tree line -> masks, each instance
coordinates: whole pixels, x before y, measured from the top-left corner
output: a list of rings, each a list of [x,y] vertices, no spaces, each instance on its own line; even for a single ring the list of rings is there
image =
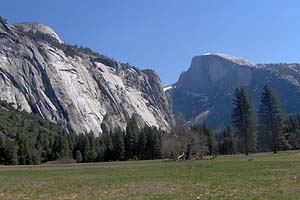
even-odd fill
[[[38,115],[14,109],[12,104],[9,104],[4,101],[0,101],[0,164],[39,164],[56,160],[75,160],[78,162],[91,162],[123,160],[133,160],[156,159],[161,158],[161,136],[163,132],[153,127],[149,127],[139,128],[134,120],[128,121],[126,131],[119,128],[109,133],[102,134],[96,138],[93,133],[86,133],[74,134],[68,133],[65,129],[42,118]]]
[[[97,137],[92,133],[87,133],[73,134],[69,133],[63,128],[40,117],[39,115],[16,110],[12,104],[0,100],[0,164],[38,164],[58,160],[75,160],[78,162],[88,162],[134,160],[140,160],[166,158],[172,158],[176,159],[180,154],[184,153],[186,159],[202,159],[206,156],[221,154],[226,154],[245,153],[246,155],[252,152],[272,151],[275,153],[280,150],[295,149],[300,149],[300,115],[292,116],[286,119],[282,110],[279,102],[270,86],[266,85],[263,90],[259,107],[256,116],[244,86],[235,90],[233,103],[232,122],[232,128],[228,127],[220,133],[215,133],[208,127],[205,124],[193,126],[186,126],[175,128],[169,132],[164,132],[154,127],[147,127],[139,128],[135,121],[131,120],[127,123],[126,130],[118,128],[111,132],[102,134]]]

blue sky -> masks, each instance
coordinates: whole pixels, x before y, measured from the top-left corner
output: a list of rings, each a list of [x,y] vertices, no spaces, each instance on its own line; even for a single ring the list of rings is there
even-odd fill
[[[300,1],[294,0],[188,0],[74,0],[53,0],[49,1],[37,0],[7,0],[1,2],[0,15],[12,23],[17,22],[30,21],[41,22],[53,28],[66,43],[87,46],[98,52],[123,62],[127,62],[139,68],[151,68],[159,73],[164,85],[167,85],[176,81],[180,73],[188,68],[192,57],[210,52],[222,52],[244,57],[255,63],[296,62],[300,62]]]

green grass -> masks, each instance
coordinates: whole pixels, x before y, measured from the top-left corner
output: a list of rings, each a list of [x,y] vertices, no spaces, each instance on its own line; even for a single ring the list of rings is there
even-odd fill
[[[178,199],[182,200],[187,199],[278,199],[300,199],[300,152],[296,151],[284,152],[275,155],[271,153],[254,154],[247,157],[243,155],[229,156],[220,156],[213,160],[209,161],[192,161],[168,162],[159,160],[155,161],[137,161],[104,163],[57,165],[25,166],[0,166],[0,199],[76,199],[80,200],[89,199],[140,199],[159,200]]]

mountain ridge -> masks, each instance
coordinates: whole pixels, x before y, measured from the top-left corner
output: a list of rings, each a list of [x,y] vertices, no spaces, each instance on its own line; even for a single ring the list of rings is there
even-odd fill
[[[245,86],[252,101],[256,110],[259,102],[262,89],[265,84],[271,85],[277,94],[287,114],[291,114],[300,112],[300,87],[300,64],[288,64],[284,63],[278,64],[254,64],[249,61],[245,62],[246,59],[236,61],[235,56],[224,54],[218,54],[214,53],[200,56],[194,56],[190,66],[187,71],[181,73],[176,83],[172,84],[166,92],[171,102],[175,118],[178,125],[189,123],[193,124],[206,123],[212,127],[219,130],[231,124],[231,114],[232,102],[234,90],[238,87]]]

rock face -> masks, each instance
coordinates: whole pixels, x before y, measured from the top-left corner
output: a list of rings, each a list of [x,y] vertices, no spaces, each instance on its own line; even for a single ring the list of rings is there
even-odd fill
[[[241,86],[245,86],[256,110],[258,107],[262,90],[265,84],[270,84],[276,93],[284,109],[288,114],[300,112],[300,64],[262,64],[256,65],[242,58],[224,54],[216,53],[213,54],[206,54],[202,56],[197,56],[193,58],[189,69],[181,74],[177,82],[165,89],[171,101],[175,118],[178,125],[188,122],[193,124],[205,122],[210,126],[216,129],[223,128],[231,123],[232,100],[235,89]]]
[[[29,32],[30,31],[35,32],[33,33],[40,32],[46,34],[47,34],[53,37],[58,41],[61,43],[63,43],[63,42],[56,33],[56,32],[49,27],[39,23],[24,22],[26,23],[18,23],[14,24],[14,26],[20,29],[25,32]]]
[[[155,72],[148,70],[139,70],[126,64],[122,64],[114,60],[93,52],[89,49],[73,47],[63,43],[51,28],[37,23],[21,23],[13,25],[0,18],[0,99],[13,102],[17,108],[36,113],[47,119],[66,126],[70,131],[79,132],[92,132],[96,135],[116,127],[124,128],[128,119],[135,118],[141,126],[145,124],[167,130],[173,123],[172,117],[166,96],[161,85],[161,81]]]

